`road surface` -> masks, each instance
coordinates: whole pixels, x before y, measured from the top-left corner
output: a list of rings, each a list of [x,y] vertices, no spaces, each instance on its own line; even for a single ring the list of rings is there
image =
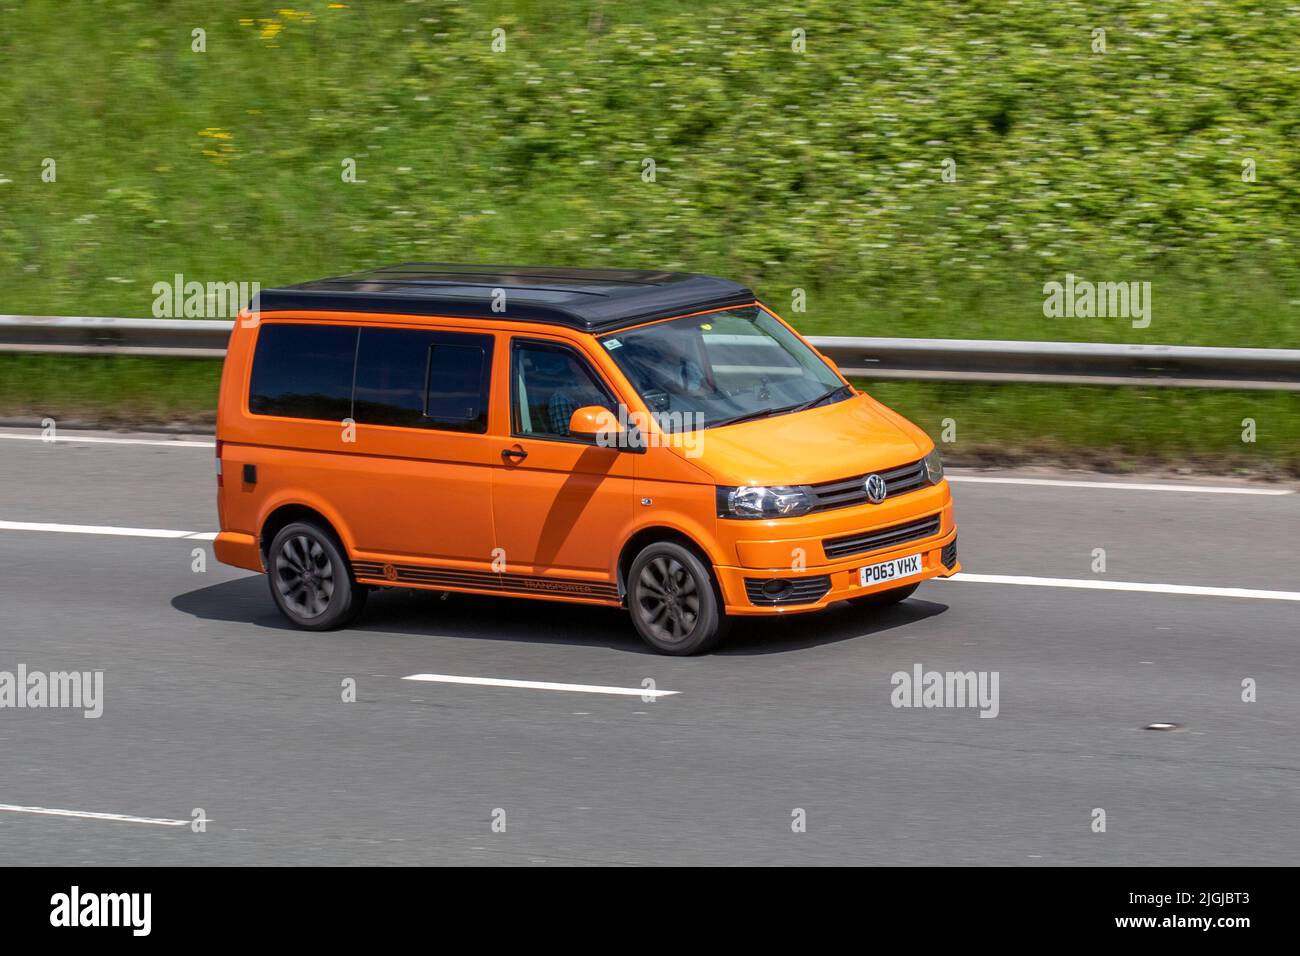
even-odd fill
[[[0,438],[0,671],[104,671],[103,716],[88,720],[79,709],[0,708],[0,864],[1295,864],[1300,845],[1300,583],[1295,557],[1300,505],[1296,487],[1199,478],[1183,482],[1020,472],[956,472],[953,483],[966,579],[925,583],[910,601],[880,613],[839,606],[820,614],[740,624],[715,655],[679,660],[648,653],[619,611],[399,590],[375,595],[357,627],[324,635],[293,631],[280,620],[261,577],[216,564],[209,552],[216,519],[211,439],[76,433],[113,440],[41,442],[35,432],[5,427]],[[892,674],[922,670],[998,673],[998,716],[984,719],[977,708],[894,708]],[[419,674],[631,689],[635,694],[405,680]],[[1105,548],[1105,573],[1093,571],[1095,548]],[[197,808],[210,820],[202,833],[190,825]],[[1245,680],[1255,681],[1257,701],[1242,701]],[[646,679],[667,695],[642,699]],[[356,702],[342,701],[346,681],[355,681]]]

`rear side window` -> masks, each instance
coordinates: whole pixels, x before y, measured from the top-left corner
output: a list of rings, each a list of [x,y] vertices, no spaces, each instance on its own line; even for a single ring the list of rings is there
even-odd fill
[[[477,334],[369,327],[264,323],[259,331],[250,383],[249,408],[252,414],[332,421],[353,418],[357,423],[485,433],[493,337]]]
[[[249,408],[252,414],[339,421],[351,415],[353,371],[358,331],[356,327],[324,325],[266,323],[259,329],[250,383]]]
[[[446,332],[365,327],[361,330],[357,358],[353,416],[357,423],[485,433],[493,340],[491,336]]]

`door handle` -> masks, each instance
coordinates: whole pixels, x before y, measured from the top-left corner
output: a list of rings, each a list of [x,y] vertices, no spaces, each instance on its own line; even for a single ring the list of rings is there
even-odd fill
[[[501,450],[501,456],[505,459],[513,459],[517,462],[525,459],[528,453],[521,448],[507,448]]]

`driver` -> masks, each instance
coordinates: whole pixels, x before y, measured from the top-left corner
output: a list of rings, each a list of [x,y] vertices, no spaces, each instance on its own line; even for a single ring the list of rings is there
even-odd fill
[[[624,361],[642,394],[667,391],[682,396],[698,395],[711,390],[707,375],[699,363],[683,349],[674,348],[679,343],[675,336],[651,345],[639,342],[630,342],[625,345]]]

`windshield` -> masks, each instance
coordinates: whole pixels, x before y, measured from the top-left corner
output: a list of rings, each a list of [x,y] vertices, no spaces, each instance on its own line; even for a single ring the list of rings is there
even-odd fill
[[[688,431],[783,413],[848,397],[852,392],[824,361],[778,320],[760,307],[745,307],[667,321],[603,337],[602,344],[639,393],[659,425],[666,432]]]

